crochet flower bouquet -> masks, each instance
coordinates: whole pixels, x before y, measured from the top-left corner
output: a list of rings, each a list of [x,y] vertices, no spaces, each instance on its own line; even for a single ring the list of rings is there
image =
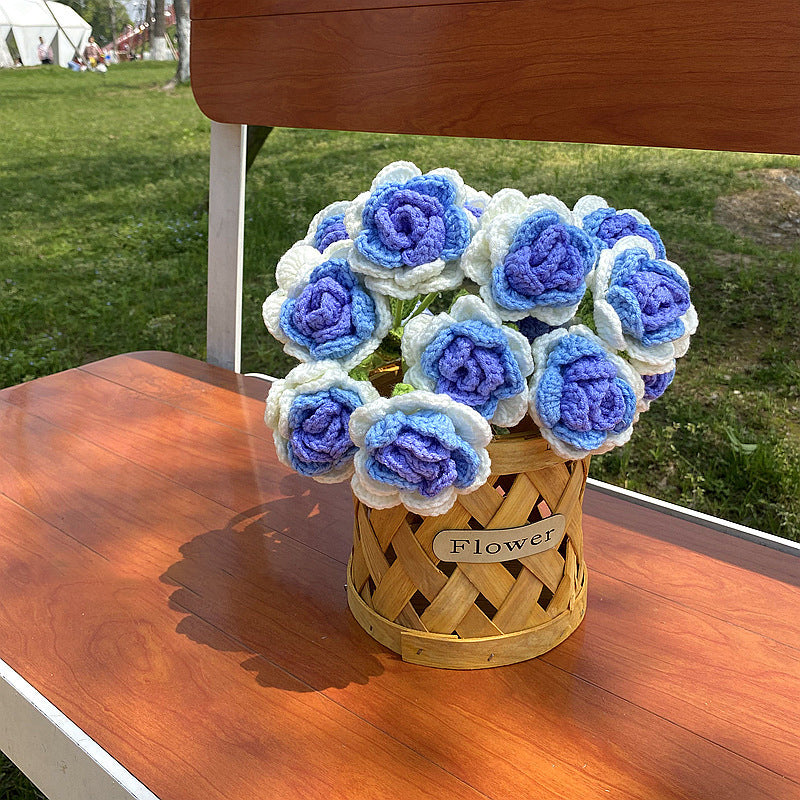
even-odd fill
[[[369,190],[352,200],[333,203],[314,216],[306,235],[280,259],[276,272],[278,289],[263,302],[263,317],[269,331],[300,364],[271,386],[265,415],[281,462],[320,482],[350,481],[355,497],[374,510],[401,505],[422,517],[445,514],[460,495],[475,492],[491,475],[490,440],[530,418],[553,451],[566,461],[602,453],[627,442],[640,413],[662,394],[674,377],[676,360],[685,354],[698,322],[685,272],[667,258],[660,236],[638,210],[615,210],[598,196],[582,197],[572,210],[552,195],[527,196],[509,187],[491,196],[467,186],[456,171],[442,167],[423,174],[413,163],[396,161],[379,172]],[[451,300],[449,310],[433,314],[429,306]]]

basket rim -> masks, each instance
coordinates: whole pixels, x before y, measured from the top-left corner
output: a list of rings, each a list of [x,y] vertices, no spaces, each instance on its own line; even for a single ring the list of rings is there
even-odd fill
[[[408,663],[457,669],[475,669],[506,665],[528,660],[544,653],[563,641],[577,628],[585,616],[588,584],[586,570],[581,571],[581,585],[566,609],[546,622],[518,631],[487,637],[462,638],[456,635],[413,630],[383,617],[367,605],[355,588],[352,572],[352,555],[347,566],[347,590],[348,606],[359,625],[373,638],[399,655]],[[531,648],[531,643],[540,638],[544,640],[540,648]],[[448,656],[443,660],[437,651],[444,647]]]

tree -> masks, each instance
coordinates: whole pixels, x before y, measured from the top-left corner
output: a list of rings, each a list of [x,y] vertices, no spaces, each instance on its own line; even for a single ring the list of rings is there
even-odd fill
[[[60,0],[78,12],[92,27],[92,32],[97,42],[103,46],[113,41],[112,22],[112,16],[118,30],[131,22],[128,12],[124,4],[119,0]]]
[[[190,0],[174,0],[174,7],[176,22],[176,33],[178,53],[178,63],[176,72],[172,79],[163,87],[165,90],[174,89],[177,85],[188,82],[190,78]]]
[[[144,23],[146,31],[140,39],[140,57],[143,57],[145,49],[151,50],[152,27],[153,13],[152,0],[146,0]],[[145,41],[147,47],[145,47]]]
[[[151,56],[153,61],[162,61],[169,60],[169,53],[167,48],[165,18],[165,0],[154,0],[153,11],[154,20],[151,26],[152,35],[151,42]]]

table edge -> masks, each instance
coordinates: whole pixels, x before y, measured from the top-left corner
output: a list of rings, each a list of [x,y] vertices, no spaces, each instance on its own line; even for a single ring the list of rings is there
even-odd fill
[[[0,658],[0,741],[0,750],[51,800],[158,800],[160,799],[9,665]]]
[[[591,478],[587,478],[587,486],[603,494],[611,496],[705,527],[791,555],[800,557],[800,543],[724,519],[630,490]]]

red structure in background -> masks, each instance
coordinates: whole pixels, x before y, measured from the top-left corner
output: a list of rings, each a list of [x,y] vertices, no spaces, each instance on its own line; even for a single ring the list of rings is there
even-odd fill
[[[128,58],[130,53],[139,51],[149,43],[151,29],[155,21],[155,16],[149,20],[145,20],[135,25],[127,25],[122,34],[116,39],[115,47],[120,59]],[[169,5],[165,12],[165,22],[166,26],[174,25],[176,20],[173,6]],[[104,52],[111,52],[113,46],[109,44],[104,48]]]

